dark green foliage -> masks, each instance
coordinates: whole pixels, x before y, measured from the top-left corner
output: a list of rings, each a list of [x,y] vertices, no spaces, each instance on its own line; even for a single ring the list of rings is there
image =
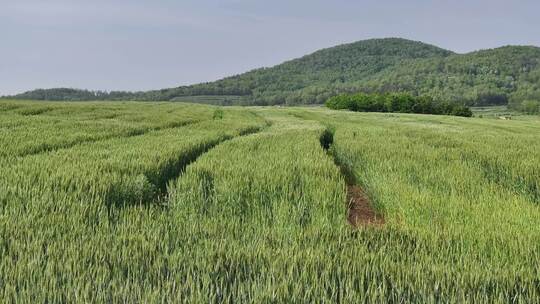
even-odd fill
[[[218,108],[219,109],[215,109],[213,115],[213,119],[216,120],[222,119],[224,114],[223,110]]]
[[[27,92],[14,96],[17,99],[37,100],[74,101],[90,101],[99,100],[112,99],[116,96],[125,96],[126,92],[113,92],[109,93],[102,91],[94,91],[84,90],[69,88],[55,88],[53,89],[39,89]]]
[[[322,134],[320,138],[320,143],[324,150],[329,150],[333,142],[333,138],[334,134],[333,133],[334,131],[330,129],[325,129]]]
[[[347,109],[352,111],[365,112],[390,112],[409,113],[430,114],[449,115],[471,117],[472,113],[468,107],[452,103],[438,102],[429,96],[415,96],[405,93],[379,94],[375,93],[371,94],[360,93],[352,95],[346,94],[338,95],[327,100],[326,107],[333,109]]]
[[[536,100],[526,100],[521,103],[521,110],[526,113],[531,114],[536,114],[540,113],[540,101]]]
[[[447,115],[449,114],[450,115],[468,117],[472,117],[472,111],[468,107],[460,105],[454,105],[453,104],[452,109]]]
[[[511,46],[462,54],[456,54],[428,44],[396,38],[366,40],[321,50],[301,58],[286,62],[271,68],[262,68],[213,82],[145,92],[95,92],[66,89],[36,90],[15,96],[20,99],[51,100],[117,100],[184,101],[229,105],[322,104],[330,97],[344,93],[369,92],[406,92],[416,95],[427,95],[439,100],[446,100],[451,103],[473,106],[498,105],[509,105],[512,109],[520,110],[524,100],[540,100],[540,47]]]
[[[437,99],[446,100],[471,106],[500,105],[511,103],[518,104],[528,98],[540,98],[540,47],[511,46],[489,50],[485,50],[462,55],[453,55],[442,58],[431,58],[405,62],[391,69],[386,70],[361,83],[364,91],[373,91],[380,92],[399,91],[409,92],[419,95],[429,95]]]

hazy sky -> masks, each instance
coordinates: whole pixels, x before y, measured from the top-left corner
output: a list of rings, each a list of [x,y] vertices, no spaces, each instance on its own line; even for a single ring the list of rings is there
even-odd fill
[[[262,66],[270,66],[325,47],[369,38],[400,37],[427,42],[459,52],[463,52],[512,44],[540,45],[540,0],[447,0],[376,0],[360,1],[332,0],[191,0],[183,1],[159,0],[0,0],[0,95],[15,93],[35,88],[70,87],[109,90],[146,90],[214,80]]]

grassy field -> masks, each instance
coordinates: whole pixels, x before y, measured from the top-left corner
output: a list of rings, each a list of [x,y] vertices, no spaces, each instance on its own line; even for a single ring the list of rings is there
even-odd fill
[[[178,103],[47,103],[0,101],[0,252],[0,303],[132,302],[303,303],[414,302],[535,303],[540,297],[540,118],[521,115],[509,120],[405,114],[340,112],[319,108],[226,108]],[[358,222],[355,228],[347,220],[354,200],[351,189],[361,189],[369,200],[364,207],[381,218],[377,223]]]
[[[478,118],[491,118],[500,119],[501,117],[518,119],[529,118],[535,118],[535,116],[530,116],[518,111],[510,109],[506,106],[486,106],[482,107],[472,107],[471,110],[474,116]]]

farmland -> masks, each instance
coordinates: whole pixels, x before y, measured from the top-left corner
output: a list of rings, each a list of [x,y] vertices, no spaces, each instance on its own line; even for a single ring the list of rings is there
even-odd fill
[[[68,302],[231,302],[353,303],[362,302],[537,302],[540,296],[540,120],[537,116],[519,116],[512,120],[387,113],[355,113],[318,108],[222,107],[181,103],[107,102],[63,103],[0,100],[0,302],[59,303]],[[359,200],[351,189],[361,189],[372,219],[351,220],[351,201]]]

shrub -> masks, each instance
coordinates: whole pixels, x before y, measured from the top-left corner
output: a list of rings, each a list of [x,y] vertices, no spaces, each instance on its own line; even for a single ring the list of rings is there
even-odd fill
[[[521,105],[522,111],[528,114],[538,114],[540,111],[540,103],[539,101],[531,100],[524,100]]]
[[[213,120],[219,120],[223,119],[223,114],[224,114],[223,110],[218,108],[218,109],[215,110],[213,114]]]

